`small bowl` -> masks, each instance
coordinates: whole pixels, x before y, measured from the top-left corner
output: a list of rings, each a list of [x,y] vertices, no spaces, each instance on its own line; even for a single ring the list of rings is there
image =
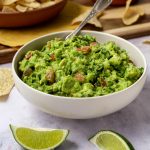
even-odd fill
[[[112,41],[116,42],[119,46],[127,50],[128,54],[133,62],[139,67],[143,67],[144,71],[141,77],[132,85],[124,90],[107,95],[103,96],[92,97],[84,98],[77,98],[58,96],[53,95],[44,93],[33,88],[29,86],[22,81],[19,76],[18,66],[18,62],[22,59],[27,52],[32,49],[41,49],[43,45],[45,45],[48,41],[53,39],[57,37],[62,38],[66,37],[71,31],[66,31],[62,32],[58,32],[43,36],[33,40],[22,47],[15,55],[12,63],[12,67],[13,75],[16,87],[23,96],[27,100],[40,109],[44,111],[53,115],[66,118],[77,119],[82,119],[93,118],[103,116],[117,111],[128,105],[130,103],[136,98],[142,89],[146,79],[147,66],[145,58],[139,49],[129,42],[119,37],[109,34],[100,32],[92,31],[82,31],[81,34],[89,34],[96,37],[97,41],[101,42]]]
[[[8,13],[0,12],[0,27],[17,27],[30,26],[41,23],[45,21],[53,19],[56,16],[60,13],[66,4],[67,0],[60,0],[55,4],[44,8],[36,9],[31,11],[23,12],[16,12]]]

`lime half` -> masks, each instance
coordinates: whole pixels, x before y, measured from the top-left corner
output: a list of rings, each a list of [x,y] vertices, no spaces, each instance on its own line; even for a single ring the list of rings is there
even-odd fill
[[[55,148],[61,145],[66,139],[69,133],[69,131],[68,130],[60,129],[52,129],[36,128],[32,128],[18,127],[11,125],[10,124],[10,128],[16,141],[17,142],[24,148],[30,150],[50,150]]]
[[[95,136],[89,139],[89,141],[96,145],[98,149],[103,150],[134,150],[133,146],[132,145],[126,138],[119,134],[115,132],[111,131],[107,130],[109,131],[103,131],[105,130],[98,132]]]

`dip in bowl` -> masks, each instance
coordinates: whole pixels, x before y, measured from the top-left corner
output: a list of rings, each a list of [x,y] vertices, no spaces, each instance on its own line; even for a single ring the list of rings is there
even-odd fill
[[[15,56],[13,62],[13,73],[16,85],[21,94],[28,100],[42,110],[56,116],[78,119],[92,118],[106,115],[121,109],[134,100],[141,90],[145,82],[146,76],[146,62],[144,57],[140,50],[130,43],[118,37],[109,34],[91,31],[82,31],[83,36],[75,37],[72,41],[64,42],[54,38],[64,38],[70,31],[65,32],[62,32],[50,34],[31,41],[20,49]],[[41,50],[40,53],[32,50]],[[93,73],[97,77],[93,78]],[[73,49],[70,53],[69,48]],[[115,56],[117,52],[119,56]],[[43,62],[44,67],[41,66]],[[36,71],[35,66],[38,68]],[[42,48],[45,44],[46,46]],[[48,59],[48,61],[44,62]]]

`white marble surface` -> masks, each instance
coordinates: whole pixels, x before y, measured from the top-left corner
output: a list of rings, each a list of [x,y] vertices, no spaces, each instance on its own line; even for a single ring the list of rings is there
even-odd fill
[[[129,139],[134,145],[136,150],[150,150],[150,72],[149,70],[147,81],[145,85],[143,90],[136,100],[125,108],[118,112],[101,118],[86,120],[74,120],[58,118],[45,113],[38,110],[26,101],[19,93],[14,86],[8,98],[3,98],[3,100],[0,100],[0,150],[22,150],[14,140],[10,132],[9,125],[10,123],[16,125],[34,127],[62,128],[69,129],[71,131],[69,136],[67,140],[58,150],[96,150],[95,146],[88,142],[88,138],[90,137],[99,130],[103,129],[107,129],[114,130],[121,133]],[[150,35],[149,36],[143,37],[130,40],[134,44],[139,47],[144,54],[150,66],[150,45],[143,44],[142,41],[145,39],[150,39]],[[4,65],[0,65],[0,67],[11,67],[11,64],[6,64]]]

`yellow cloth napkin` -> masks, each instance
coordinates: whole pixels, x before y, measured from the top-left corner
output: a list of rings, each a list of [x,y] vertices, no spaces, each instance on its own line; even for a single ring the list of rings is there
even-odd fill
[[[68,2],[61,14],[55,19],[43,24],[43,25],[28,28],[18,29],[0,29],[0,44],[1,44],[12,47],[21,46],[28,42],[29,41],[37,37],[53,32],[67,30],[75,29],[76,25],[71,25],[72,20],[76,17],[90,9],[90,7],[83,6],[73,2],[68,1]]]

